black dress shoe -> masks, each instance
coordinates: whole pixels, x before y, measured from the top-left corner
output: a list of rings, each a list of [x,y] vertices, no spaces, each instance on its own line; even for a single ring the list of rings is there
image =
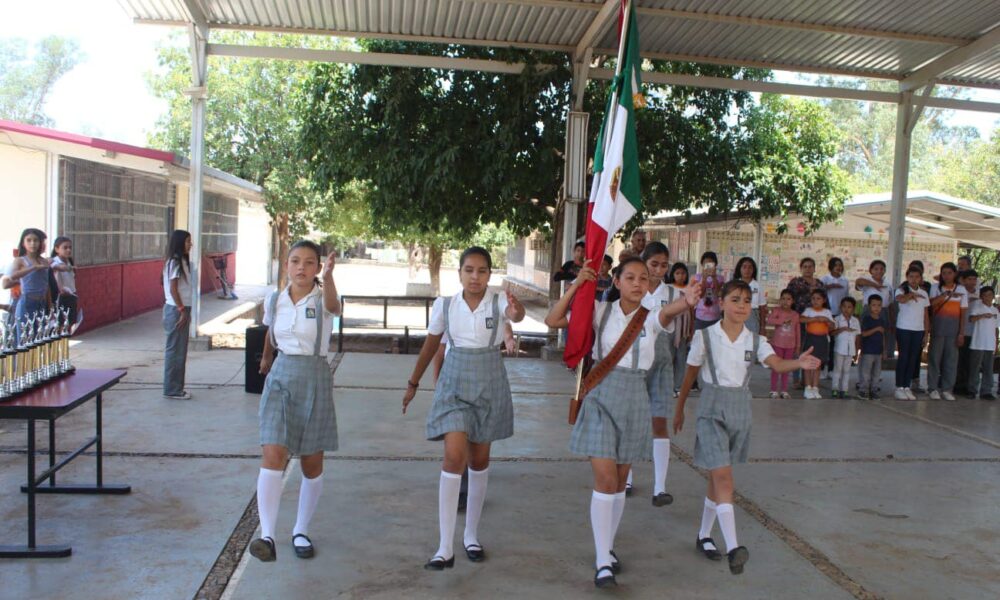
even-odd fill
[[[621,572],[622,568],[621,562],[615,552],[611,549],[610,553],[612,560],[611,564],[612,572],[617,575]]]
[[[627,498],[633,494],[633,486],[631,483],[627,483],[626,485],[625,492]]]
[[[299,558],[307,559],[314,557],[315,553],[313,545],[310,538],[304,534],[295,534],[292,539],[295,555]],[[299,546],[294,543],[297,538],[302,538],[309,544],[305,546]]]
[[[661,507],[672,504],[673,500],[674,500],[672,495],[666,492],[662,492],[652,497],[652,502],[653,506]]]
[[[983,400],[989,401],[993,401],[997,400],[997,396],[993,394],[986,394],[988,395],[981,396],[980,399]]]
[[[722,559],[722,554],[717,550],[717,546],[711,537],[698,539],[696,542],[696,548],[705,555],[708,559],[717,561]],[[713,548],[706,548],[706,544],[710,543]]]
[[[481,562],[485,560],[485,555],[484,550],[482,546],[478,544],[471,544],[465,547],[465,549],[468,559],[473,562]]]
[[[424,570],[441,571],[447,568],[453,568],[455,560],[454,556],[446,560],[440,556],[435,556],[424,565]]]
[[[255,539],[251,544],[249,549],[252,556],[264,562],[271,562],[276,560],[276,548],[273,539],[269,537]]]
[[[617,586],[616,579],[611,566],[603,566],[598,568],[595,574],[594,582],[595,586],[602,589]]]
[[[731,573],[735,575],[743,572],[745,563],[749,560],[749,550],[744,546],[740,546],[728,552],[728,560]]]

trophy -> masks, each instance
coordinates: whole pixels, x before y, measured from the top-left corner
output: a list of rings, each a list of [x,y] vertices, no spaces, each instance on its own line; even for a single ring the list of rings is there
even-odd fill
[[[0,319],[0,400],[13,396],[13,370],[14,354],[11,349],[13,342],[11,327],[8,326],[6,318]]]

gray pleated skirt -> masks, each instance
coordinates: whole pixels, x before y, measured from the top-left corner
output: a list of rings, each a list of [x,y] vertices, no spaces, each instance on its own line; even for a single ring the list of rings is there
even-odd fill
[[[751,426],[751,394],[748,388],[719,386],[703,381],[697,409],[696,436],[694,455],[694,464],[700,468],[711,470],[747,461]]]
[[[285,446],[291,454],[302,456],[324,451],[334,451],[338,449],[337,423],[334,404],[332,375],[325,357],[292,355],[279,353],[266,379],[260,403],[260,443]]]
[[[647,389],[650,399],[651,417],[667,418],[671,417],[674,384],[673,345],[673,336],[662,331],[657,338],[655,346],[654,362],[648,371],[646,378]]]
[[[443,439],[445,434],[451,432],[465,432],[472,443],[486,443],[508,438],[513,435],[513,404],[508,377],[499,350],[495,348],[467,348],[451,347],[446,355],[436,388],[433,403],[427,418],[426,436],[428,440],[437,441]]]
[[[650,457],[652,444],[650,403],[646,383],[647,371],[617,367],[585,397],[571,435],[569,448],[572,453],[590,457],[614,459],[617,464],[630,464]]]

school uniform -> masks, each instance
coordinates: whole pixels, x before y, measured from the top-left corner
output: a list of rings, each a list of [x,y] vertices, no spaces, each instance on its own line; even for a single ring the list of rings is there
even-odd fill
[[[646,380],[649,369],[653,366],[657,338],[664,330],[659,321],[659,308],[646,300],[647,307],[651,308],[639,335],[615,367],[584,399],[571,435],[569,450],[576,454],[597,458],[611,458],[618,464],[629,464],[649,457],[652,437],[650,400]],[[624,314],[619,301],[609,303],[595,303],[594,317],[595,339],[595,360],[600,361],[617,343],[634,313]]]
[[[931,300],[951,292],[951,297],[935,309],[931,308],[931,332],[928,362],[928,391],[932,393],[939,391],[946,394],[952,392],[956,381],[958,361],[957,337],[962,329],[961,315],[963,310],[968,310],[968,294],[966,289],[956,283],[946,288],[940,283],[934,283],[929,296]]]
[[[69,315],[70,321],[75,323],[78,303],[75,275],[75,271],[72,264],[62,260],[58,255],[51,262],[52,267],[66,265],[70,267],[70,271],[64,271],[53,269],[53,276],[57,283],[58,289],[60,290],[56,300],[58,307],[63,310],[69,310]]]
[[[178,329],[177,325],[184,315],[190,317],[192,294],[191,277],[188,263],[173,258],[168,260],[163,269],[163,286],[165,297],[162,322],[167,337],[165,350],[163,395],[168,396],[181,396],[184,392],[184,388],[189,337],[189,330],[186,326]],[[171,292],[170,283],[177,279],[178,294],[184,307],[183,311],[179,310]]]
[[[260,443],[284,446],[291,454],[305,456],[324,451],[338,450],[337,424],[334,405],[332,376],[327,359],[334,315],[325,309],[323,290],[316,284],[311,292],[296,302],[292,301],[288,288],[270,293],[265,302],[264,324],[268,326],[271,345],[279,351],[266,380],[260,403]]]
[[[1000,320],[1000,313],[995,306],[986,306],[981,302],[977,302],[970,312],[973,316],[984,315],[988,316],[973,323],[973,330],[971,334],[969,372],[967,387],[967,391],[970,396],[974,396],[978,393],[981,398],[993,396],[993,373],[994,353],[996,349],[996,334]]]
[[[858,364],[858,390],[862,398],[875,399],[880,391],[880,385],[885,336],[883,331],[861,338],[861,353]],[[861,332],[881,326],[887,330],[886,316],[880,313],[878,318],[873,318],[869,312],[861,318]]]
[[[861,333],[861,326],[859,320],[852,315],[842,315],[835,317],[835,329],[847,328],[847,331],[842,331],[836,334],[834,345],[834,354],[835,360],[833,380],[833,389],[844,393],[848,390],[850,375],[850,368],[857,351],[856,344],[856,337]]]
[[[896,366],[896,388],[906,388],[911,385],[912,380],[919,375],[919,364],[924,334],[924,317],[929,304],[929,298],[926,292],[920,288],[906,291],[898,287],[894,294],[896,298],[906,293],[912,292],[917,298],[908,302],[898,302],[896,322],[896,339],[898,346],[898,356]]]
[[[673,392],[675,384],[673,359],[675,326],[672,321],[666,329],[656,336],[654,355],[654,360],[648,371],[646,379],[651,408],[652,417],[666,418],[671,416]],[[647,294],[654,307],[661,308],[673,302],[677,295],[676,289],[667,284],[660,284],[656,290]]]
[[[775,353],[767,340],[745,328],[734,343],[722,329],[721,324],[716,324],[695,335],[688,358],[688,365],[702,368],[700,373],[702,385],[697,411],[695,451],[694,463],[699,467],[710,470],[747,461],[751,423],[751,392],[749,386],[750,368],[755,359],[761,363]]]
[[[427,418],[426,436],[429,441],[441,440],[449,432],[465,432],[472,443],[488,443],[513,436],[513,406],[508,376],[500,353],[497,348],[506,319],[507,299],[502,295],[488,290],[475,311],[470,309],[461,292],[452,297],[440,297],[434,301],[428,332],[433,335],[448,334],[449,346],[435,390],[433,403]]]
[[[675,315],[673,322],[674,332],[670,335],[673,340],[674,373],[673,380],[675,393],[679,388],[685,374],[687,357],[690,343],[688,338],[693,330],[693,321],[690,311],[685,311],[679,315]],[[674,284],[670,284],[668,299],[672,300],[684,296],[686,287],[679,287]]]
[[[763,290],[757,280],[756,279],[749,281],[749,285],[751,292],[751,310],[750,315],[745,323],[746,327],[751,331],[755,333],[761,333],[762,323],[760,314],[761,308],[767,305]]]

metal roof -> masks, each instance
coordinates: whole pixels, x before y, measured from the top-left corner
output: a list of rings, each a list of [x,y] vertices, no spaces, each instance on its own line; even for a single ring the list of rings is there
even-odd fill
[[[995,0],[773,0],[636,0],[643,55],[652,58],[905,80],[925,73],[942,84],[1000,88],[1000,3]],[[211,28],[259,29],[290,32],[545,49],[580,53],[592,48],[596,54],[615,54],[616,43],[615,10],[619,0],[352,0],[119,0],[126,12],[139,23],[200,24]]]

